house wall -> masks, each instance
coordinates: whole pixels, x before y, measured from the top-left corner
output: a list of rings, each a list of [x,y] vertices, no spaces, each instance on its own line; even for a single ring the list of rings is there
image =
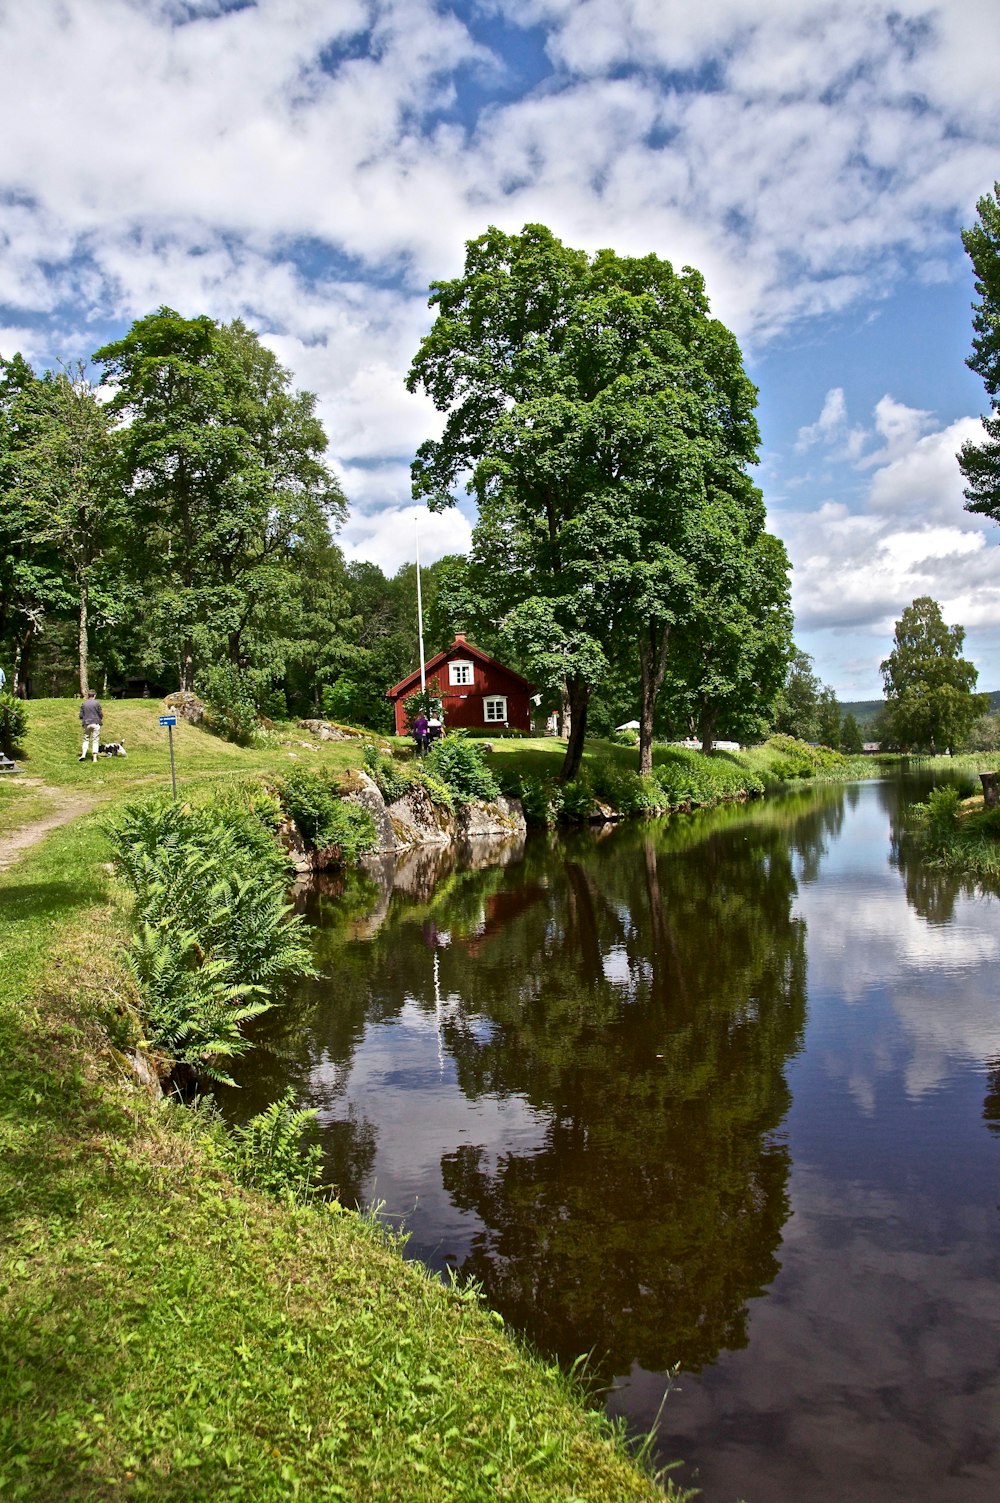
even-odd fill
[[[446,729],[453,728],[481,729],[493,727],[499,732],[505,727],[530,732],[531,726],[529,694],[523,683],[498,666],[483,663],[470,653],[456,649],[428,675],[428,682],[438,679],[443,707],[442,718]],[[492,696],[505,696],[507,700],[507,722],[485,721],[484,699]],[[464,685],[450,685],[449,664],[453,661],[471,662],[473,666],[472,682]],[[407,695],[395,700],[396,735],[407,735],[404,701]]]

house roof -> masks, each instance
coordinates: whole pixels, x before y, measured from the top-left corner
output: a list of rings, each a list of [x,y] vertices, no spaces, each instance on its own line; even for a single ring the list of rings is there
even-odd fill
[[[426,662],[424,666],[425,676],[429,676],[458,652],[496,669],[525,687],[526,691],[533,692],[535,686],[522,676],[468,641],[463,633],[458,633],[451,645]],[[421,676],[419,667],[385,692],[386,697],[394,701],[419,686]]]

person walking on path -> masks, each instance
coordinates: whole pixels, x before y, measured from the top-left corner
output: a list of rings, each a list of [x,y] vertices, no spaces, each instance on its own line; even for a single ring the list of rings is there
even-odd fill
[[[89,740],[93,761],[97,762],[100,742],[100,733],[103,722],[103,711],[95,690],[89,689],[85,698],[81,704],[79,713],[83,731],[82,753],[78,760],[82,762],[86,760]]]

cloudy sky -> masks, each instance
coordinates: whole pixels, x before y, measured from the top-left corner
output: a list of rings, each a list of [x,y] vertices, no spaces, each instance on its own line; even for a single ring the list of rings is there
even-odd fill
[[[715,313],[736,330],[761,393],[762,483],[772,523],[793,557],[797,639],[844,698],[875,696],[895,617],[918,594],[934,594],[949,620],[962,622],[985,689],[1000,687],[1000,530],[964,513],[955,450],[978,431],[986,394],[967,367],[973,285],[958,233],[1000,174],[1000,5],[990,0],[374,0],[0,0],[0,354],[21,350],[38,365],[88,352],[160,303],[219,318],[244,317],[320,400],[334,458],[353,506],[344,551],[395,569],[411,547],[408,461],[437,416],[402,380],[428,319],[427,282],[460,271],[464,242],[493,222],[511,231],[540,220],[571,245],[659,255],[705,272]],[[461,510],[421,523],[425,559],[466,545],[470,518]]]

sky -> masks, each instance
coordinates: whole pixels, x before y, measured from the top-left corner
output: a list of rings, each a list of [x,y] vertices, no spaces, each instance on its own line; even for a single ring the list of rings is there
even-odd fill
[[[163,303],[190,315],[245,319],[319,402],[334,464],[352,507],[340,539],[347,557],[372,559],[390,572],[412,556],[415,531],[408,467],[418,443],[440,431],[440,417],[423,396],[406,394],[403,377],[429,323],[428,283],[461,273],[465,242],[493,223],[510,232],[541,221],[569,245],[659,256],[704,272],[713,312],[735,331],[760,394],[761,484],[770,522],[792,557],[796,640],[842,699],[877,698],[895,620],[914,597],[932,594],[949,623],[961,623],[984,689],[1000,688],[1000,528],[964,512],[957,448],[980,435],[987,394],[964,362],[970,351],[972,274],[959,237],[1000,175],[1000,5],[990,0],[432,0],[0,0],[0,355],[20,351],[38,367],[82,357]],[[419,522],[422,561],[466,548],[474,513],[468,502]]]

